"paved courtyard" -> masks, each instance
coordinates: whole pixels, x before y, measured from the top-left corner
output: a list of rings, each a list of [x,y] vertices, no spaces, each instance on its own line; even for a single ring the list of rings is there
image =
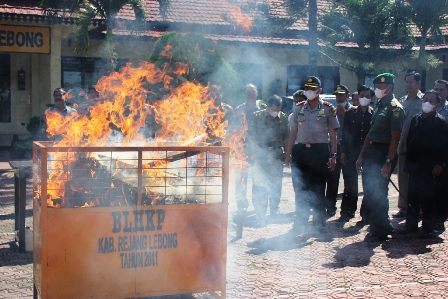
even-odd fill
[[[338,214],[328,220],[328,234],[321,234],[311,231],[298,236],[291,232],[294,210],[293,192],[289,168],[285,170],[283,184],[284,188],[280,206],[281,215],[273,219],[268,218],[268,226],[261,228],[256,227],[251,206],[245,222],[242,239],[232,242],[235,236],[235,226],[231,220],[236,210],[236,205],[233,198],[229,199],[228,251],[227,260],[227,298],[448,298],[448,249],[445,232],[436,238],[426,239],[404,235],[394,235],[387,241],[380,243],[365,242],[364,238],[367,233],[367,227],[355,227],[360,215],[344,224],[337,222]],[[33,298],[32,267],[32,253],[20,253],[14,240],[14,185],[13,173],[7,170],[7,163],[0,163],[0,212],[0,298]],[[31,182],[27,187],[28,196],[26,225],[32,227],[32,217]],[[397,191],[390,185],[390,214],[396,212]],[[190,294],[179,296],[171,296],[168,298],[213,298],[208,294]],[[392,221],[395,228],[401,227],[404,222]],[[359,205],[363,196],[360,192]],[[396,182],[396,174],[391,178]],[[231,186],[230,194],[234,194]]]

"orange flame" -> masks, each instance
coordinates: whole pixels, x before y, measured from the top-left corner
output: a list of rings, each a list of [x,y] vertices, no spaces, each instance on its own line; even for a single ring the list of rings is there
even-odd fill
[[[221,0],[221,2],[225,3],[230,9],[230,13],[228,15],[229,20],[241,27],[247,32],[251,32],[252,30],[253,25],[253,21],[251,17],[249,15],[245,15],[241,10],[241,9],[238,5],[229,3],[225,0]]]
[[[162,70],[148,62],[143,62],[137,67],[132,67],[130,63],[120,70],[100,79],[96,86],[100,100],[89,106],[88,114],[73,114],[64,117],[56,111],[46,111],[47,123],[48,127],[47,132],[49,136],[60,136],[61,140],[55,143],[58,146],[68,147],[75,146],[152,145],[170,144],[175,145],[203,145],[207,141],[218,139],[223,139],[226,135],[227,121],[222,121],[225,113],[215,106],[208,87],[192,82],[186,81],[177,87],[176,85],[185,80],[176,79],[188,71],[188,65],[178,63],[173,70],[167,63]],[[70,175],[68,171],[70,163],[77,160],[76,154],[54,153],[50,166],[50,172],[47,189],[49,206],[63,207],[68,205],[65,198],[66,183]],[[150,181],[147,185],[156,186],[164,183],[156,178],[164,177],[162,170],[166,165],[167,161],[162,161],[157,164],[144,166],[145,177]],[[157,94],[160,88],[167,90],[169,95],[154,102],[154,106],[147,104],[147,94]],[[141,133],[143,128],[148,128],[148,119],[152,119],[154,124],[158,126],[154,140]],[[92,200],[86,206],[95,205],[99,200]],[[229,145],[238,147],[235,139]],[[93,178],[97,173],[90,169],[90,174]],[[116,170],[118,173],[123,165],[117,165]],[[63,200],[57,204],[55,200]]]

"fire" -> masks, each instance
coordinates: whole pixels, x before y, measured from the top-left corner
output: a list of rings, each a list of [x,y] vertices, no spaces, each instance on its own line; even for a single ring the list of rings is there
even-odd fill
[[[238,5],[229,3],[224,0],[220,0],[224,3],[230,8],[230,12],[228,16],[230,20],[231,21],[242,27],[246,32],[251,32],[252,30],[253,25],[253,21],[251,17],[249,15],[245,15],[241,10],[241,9]]]
[[[174,70],[167,64],[162,70],[150,62],[143,62],[137,67],[128,64],[120,70],[100,79],[96,86],[100,99],[89,106],[86,114],[74,114],[64,117],[57,112],[46,112],[49,136],[58,137],[54,145],[64,147],[87,146],[128,146],[181,145],[197,145],[212,144],[225,138],[228,122],[223,120],[224,114],[214,103],[208,86],[203,86],[195,82],[182,81],[177,78],[188,71],[188,65],[178,63]],[[70,165],[78,162],[80,157],[70,153],[54,153],[49,165],[50,171],[47,190],[48,196],[47,205],[55,207],[65,207],[70,206],[66,198],[66,182],[71,179]],[[164,160],[156,160],[143,166],[144,177],[148,180],[143,185],[155,187],[146,189],[147,196],[154,202],[159,198],[154,190],[165,183],[159,179],[168,176],[164,172],[168,162]],[[151,106],[147,101],[147,94],[157,95],[160,89],[168,90],[168,95],[157,100]],[[94,167],[86,171],[85,177],[95,178],[101,175],[100,169]],[[153,129],[149,126],[157,127],[154,138],[150,137],[141,132]],[[102,198],[95,198],[88,201],[84,206],[96,206]],[[119,175],[124,165],[115,165],[112,177]],[[242,139],[239,136],[227,144],[239,148],[235,142]],[[111,183],[111,190],[119,189]],[[165,54],[170,56],[168,47]],[[77,188],[75,183],[70,188]],[[144,157],[150,159],[155,157]],[[241,159],[245,158],[237,155]]]
[[[237,171],[242,169],[248,166],[247,158],[248,158],[245,152],[244,146],[246,137],[246,131],[248,130],[248,126],[247,121],[244,114],[241,122],[240,127],[233,128],[225,137],[222,142],[224,146],[228,146],[231,150],[231,156],[233,159],[233,170]]]

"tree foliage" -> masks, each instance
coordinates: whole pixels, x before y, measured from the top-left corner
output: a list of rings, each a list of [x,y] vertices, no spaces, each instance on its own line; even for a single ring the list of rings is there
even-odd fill
[[[405,11],[411,23],[415,24],[421,34],[418,55],[414,55],[418,64],[418,68],[431,68],[440,64],[433,55],[427,55],[426,50],[425,52],[428,36],[433,43],[438,41],[444,43],[444,39],[440,27],[444,26],[448,24],[448,0],[433,0],[430,2],[418,0],[403,0],[405,5]]]
[[[331,56],[334,52],[338,52],[349,58],[344,61],[339,61],[340,65],[353,71],[357,74],[361,84],[366,74],[381,71],[379,67],[381,63],[393,60],[399,56],[408,52],[413,44],[413,38],[412,33],[408,26],[408,21],[406,16],[403,12],[404,7],[402,1],[378,0],[335,0],[331,11],[323,15],[321,19],[322,28],[320,32],[321,38],[328,43],[326,50]],[[357,46],[354,47],[345,47],[337,46],[338,41],[347,43],[352,42]],[[395,69],[381,69],[389,71],[402,71]]]
[[[206,39],[201,35],[197,33],[188,33],[184,34],[176,32],[172,32],[164,35],[159,38],[152,53],[148,59],[161,68],[165,68],[168,63],[172,69],[176,68],[177,63],[189,64],[189,69],[187,74],[182,76],[187,80],[191,81],[195,80],[203,85],[214,84],[221,86],[224,94],[224,101],[232,105],[236,105],[242,97],[243,89],[244,88],[238,74],[233,68],[215,49],[215,44],[210,40]]]
[[[107,32],[108,48],[112,59],[115,55],[112,43],[112,30],[115,25],[115,18],[117,14],[124,6],[129,5],[134,12],[137,23],[144,24],[145,18],[145,13],[142,7],[141,0],[55,0],[41,0],[40,4],[46,14],[51,20],[58,16],[70,15],[76,17],[76,23],[74,45],[75,52],[82,54],[86,53],[90,45],[89,30],[92,23],[96,18],[104,20]]]

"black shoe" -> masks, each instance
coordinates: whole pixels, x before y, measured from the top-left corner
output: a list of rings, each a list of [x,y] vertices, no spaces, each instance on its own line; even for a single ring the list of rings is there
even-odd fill
[[[437,222],[435,225],[435,229],[434,229],[437,233],[441,233],[445,231],[445,227],[443,222]]]
[[[366,220],[362,219],[361,220],[357,222],[355,226],[358,227],[363,227],[368,224]]]
[[[395,233],[395,229],[390,225],[388,225],[386,229],[386,231],[387,235],[391,235]]]
[[[319,226],[318,229],[319,233],[324,234],[328,233],[327,232],[327,228],[324,226]]]
[[[345,223],[349,221],[350,217],[348,215],[344,214],[345,215],[341,215],[339,219],[338,218],[337,222]]]
[[[397,213],[392,215],[392,218],[397,219],[404,218],[406,217],[406,213],[405,213],[401,211],[397,212]]]
[[[305,233],[307,230],[306,226],[304,225],[297,225],[295,223],[291,229],[291,232],[298,235],[301,234]]]
[[[365,241],[372,242],[384,241],[388,239],[388,236],[386,235],[380,235],[368,233],[365,238]]]
[[[331,218],[331,217],[335,216],[336,212],[336,209],[332,209],[334,208],[330,209],[327,209],[326,216],[327,214],[327,218]]]
[[[423,231],[421,235],[419,236],[424,239],[425,239],[434,237],[434,233],[431,231]]]
[[[399,229],[395,232],[398,234],[408,234],[413,235],[418,233],[418,230],[413,230],[406,228],[402,229]]]

